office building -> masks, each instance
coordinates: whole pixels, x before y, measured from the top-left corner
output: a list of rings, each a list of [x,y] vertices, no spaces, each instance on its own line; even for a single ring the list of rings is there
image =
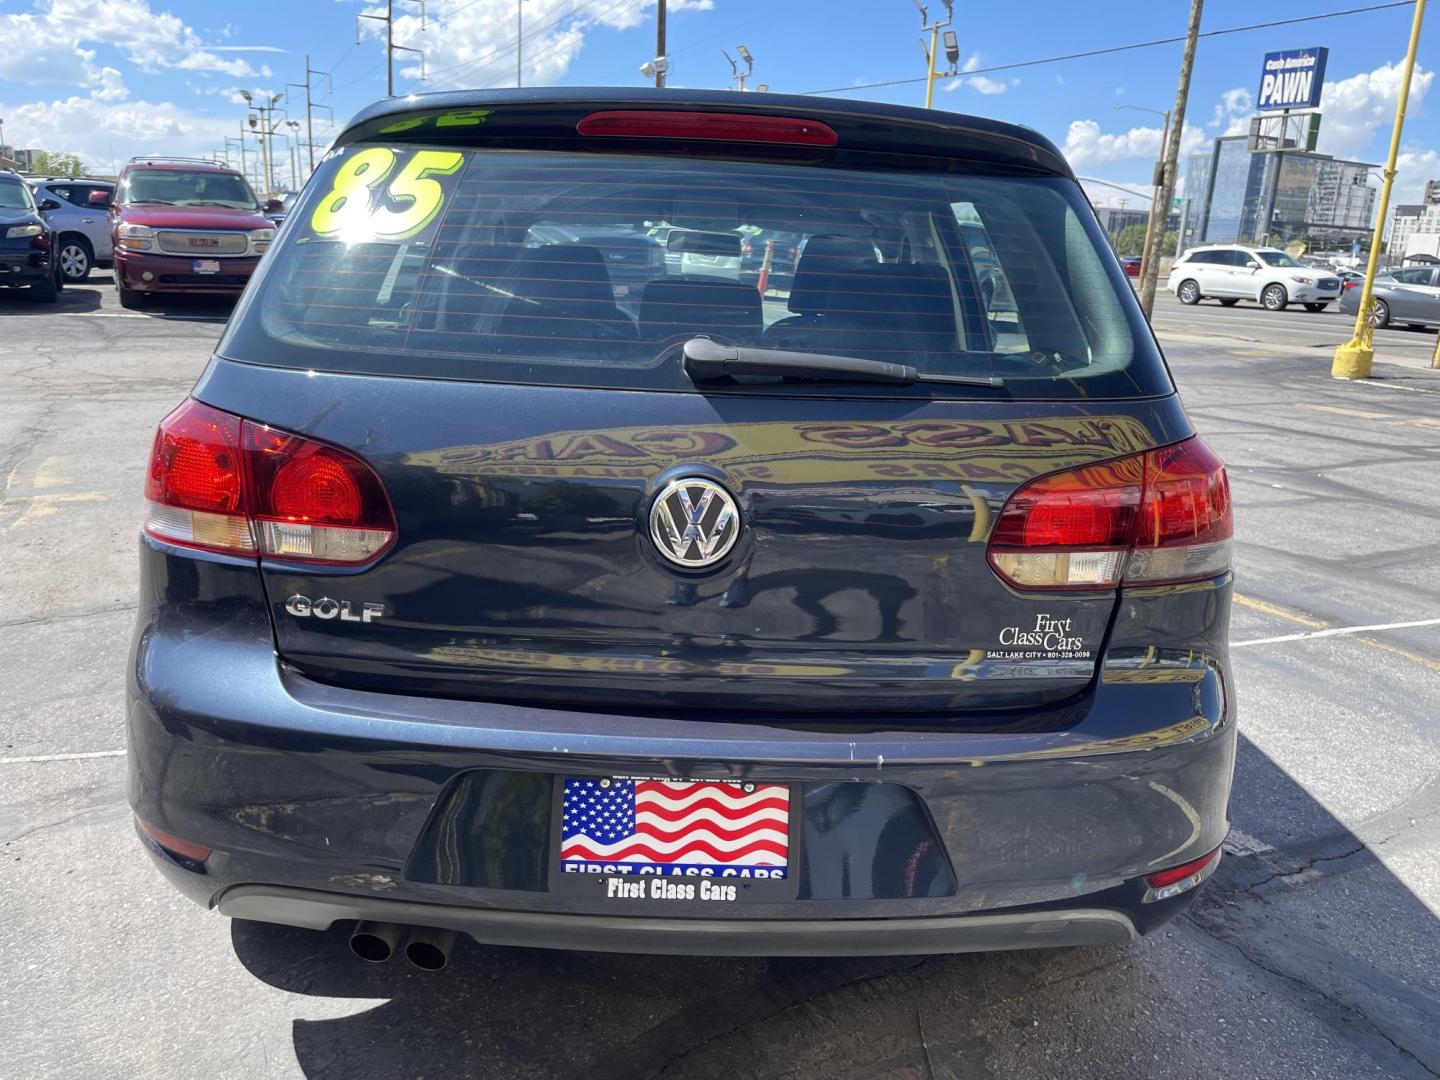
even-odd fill
[[[1297,149],[1274,152],[1251,151],[1246,135],[1217,137],[1208,152],[1192,155],[1187,163],[1186,192],[1182,247],[1203,243],[1266,243],[1281,245],[1303,240],[1313,247],[1334,247],[1368,239],[1374,216],[1377,191],[1370,178],[1373,166]]]

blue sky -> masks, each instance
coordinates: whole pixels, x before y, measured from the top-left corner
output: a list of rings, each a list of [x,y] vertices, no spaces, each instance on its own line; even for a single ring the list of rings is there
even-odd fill
[[[0,111],[6,143],[77,152],[102,169],[136,152],[209,153],[238,135],[245,114],[237,90],[277,92],[304,78],[304,56],[331,78],[318,80],[317,93],[340,121],[385,92],[382,43],[373,35],[356,44],[356,15],[384,6],[340,0],[0,0]],[[1172,45],[999,72],[984,69],[1060,54],[1183,34],[1188,5],[1181,0],[1080,5],[1067,0],[1021,0],[1007,4],[957,0],[956,29],[967,74],[938,84],[937,107],[998,117],[1036,127],[1065,149],[1080,174],[1144,189],[1159,141],[1159,117],[1115,105],[1167,109],[1173,102],[1180,47]],[[724,87],[731,72],[722,52],[744,42],[756,59],[754,82],[797,93],[922,75],[918,14],[911,0],[670,0],[669,39],[673,86]],[[1331,53],[1320,150],[1374,162],[1384,160],[1411,11],[1403,7],[1318,22],[1202,39],[1186,124],[1186,149],[1246,123],[1264,51],[1325,44]],[[638,66],[653,55],[654,0],[521,0],[525,10],[524,66],[526,83],[643,85]],[[397,0],[396,41],[424,48],[429,79],[421,83],[414,58],[398,62],[397,89],[418,91],[515,83],[515,0],[429,0],[427,26],[421,30],[414,3]],[[1440,15],[1432,14],[1411,103],[1397,196],[1413,200],[1425,178],[1440,177],[1440,123],[1431,107],[1432,67],[1440,62]],[[1207,0],[1203,29],[1213,30],[1370,4],[1380,0],[1314,0],[1276,7],[1247,0]],[[851,96],[920,104],[923,84],[852,90]],[[1096,186],[1096,202],[1116,202],[1124,193]]]

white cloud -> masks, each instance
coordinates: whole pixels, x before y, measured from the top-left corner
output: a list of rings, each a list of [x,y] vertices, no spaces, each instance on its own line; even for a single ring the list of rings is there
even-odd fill
[[[1391,206],[1403,203],[1420,203],[1426,181],[1440,178],[1440,153],[1434,150],[1412,150],[1402,150],[1397,160],[1397,174],[1392,191]]]
[[[1010,88],[1007,83],[991,79],[985,76],[971,76],[963,80],[965,84],[979,93],[987,96],[1003,94]]]
[[[174,68],[239,76],[256,74],[245,59],[226,59],[207,49],[201,37],[178,17],[151,9],[149,0],[32,0],[31,12],[0,14],[0,79],[31,85],[54,84],[90,89],[102,101],[125,96],[120,72],[112,67],[96,68],[94,45],[105,45],[120,51],[129,62],[148,72]]]
[[[396,14],[393,30],[396,43],[423,50],[428,80],[411,88],[421,90],[514,85],[516,65],[516,0],[428,0],[424,27],[417,13]],[[656,0],[614,0],[597,4],[590,0],[525,0],[522,60],[526,85],[554,84],[564,76],[585,44],[587,33],[598,27],[626,31],[649,23]],[[714,0],[668,0],[670,14],[714,9]],[[398,73],[410,82],[420,79],[420,62],[411,55]],[[362,19],[361,33],[377,37],[383,33],[383,23]],[[637,45],[634,68],[639,82],[638,63],[650,57],[644,45]],[[364,9],[366,14],[384,15],[384,5],[372,3]]]
[[[1387,135],[1393,123],[1403,72],[1403,66],[1398,61],[1346,79],[1326,83],[1321,100],[1322,119],[1318,150],[1343,158],[1380,160],[1384,153],[1383,137],[1377,148],[1377,135],[1383,132]],[[1434,81],[1435,73],[1417,64],[1412,80],[1408,110],[1413,116]]]
[[[1090,119],[1071,121],[1061,150],[1073,167],[1090,166],[1135,158],[1154,160],[1160,154],[1163,131],[1161,126],[1138,126],[1119,133],[1105,133],[1097,121]],[[1207,140],[1202,130],[1186,124],[1181,142],[1181,155],[1194,151]]]
[[[1249,90],[1243,87],[1237,87],[1222,93],[1220,101],[1215,104],[1211,120],[1205,126],[1211,130],[1224,129],[1218,132],[1223,135],[1245,133],[1248,129],[1248,121],[1254,107],[1253,98]]]
[[[221,120],[168,101],[110,101],[77,95],[62,99],[17,104],[0,101],[0,115],[5,117],[6,142],[79,154],[89,170],[114,174],[128,158],[141,152],[201,157],[225,152],[227,135],[232,149],[240,126],[233,114]],[[277,180],[289,185],[289,158],[283,140],[275,140]],[[317,115],[315,119],[315,139],[320,147],[333,132],[331,122]],[[257,144],[253,134],[245,138],[253,176]]]
[[[1009,82],[993,79],[984,75],[966,74],[979,70],[982,66],[981,55],[977,52],[970,55],[960,66],[961,76],[953,79],[945,84],[942,88],[945,92],[954,92],[965,86],[984,96],[991,96],[1003,94],[1012,87],[1020,84],[1019,78],[1012,78]]]

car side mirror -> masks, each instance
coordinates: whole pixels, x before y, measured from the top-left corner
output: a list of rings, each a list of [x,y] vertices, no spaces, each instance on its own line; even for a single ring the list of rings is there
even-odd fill
[[[47,198],[43,200],[38,204],[37,208],[39,212],[44,213],[59,209],[61,205],[60,202],[54,199]]]
[[[1260,268],[1260,264],[1253,260],[1249,260],[1245,263],[1246,269],[1257,270]]]
[[[269,213],[282,211],[285,207],[281,199],[272,198],[265,201],[264,206],[264,211]]]
[[[111,205],[112,197],[112,192],[101,190],[95,190],[90,193],[87,199],[87,203],[92,207],[101,208],[106,208]]]

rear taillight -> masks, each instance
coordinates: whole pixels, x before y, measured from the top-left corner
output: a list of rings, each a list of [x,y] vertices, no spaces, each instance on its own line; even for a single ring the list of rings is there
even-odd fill
[[[1218,848],[1198,859],[1148,875],[1143,879],[1147,888],[1142,898],[1143,903],[1167,899],[1192,889],[1207,879],[1218,865],[1222,850]]]
[[[146,487],[148,509],[145,532],[159,540],[220,552],[263,555],[267,558],[347,565],[366,562],[386,550],[395,537],[394,515],[379,478],[367,464],[348,452],[222,412],[191,399],[162,420],[153,447]]]
[[[697,139],[833,147],[839,141],[836,132],[827,125],[813,120],[793,117],[664,110],[611,110],[591,113],[578,122],[577,130],[580,135],[631,138]]]
[[[1040,477],[1017,490],[1003,508],[991,536],[988,553],[992,566],[1008,583],[1025,590],[1089,590],[1114,588],[1118,583],[1161,584],[1204,579],[1228,571],[1233,523],[1226,472],[1219,458],[1196,437],[1165,448]]]
[[[161,421],[154,440],[145,489],[148,509],[145,531],[158,539],[211,550],[253,554],[256,546],[247,516],[240,419],[191,400],[187,401]]]

